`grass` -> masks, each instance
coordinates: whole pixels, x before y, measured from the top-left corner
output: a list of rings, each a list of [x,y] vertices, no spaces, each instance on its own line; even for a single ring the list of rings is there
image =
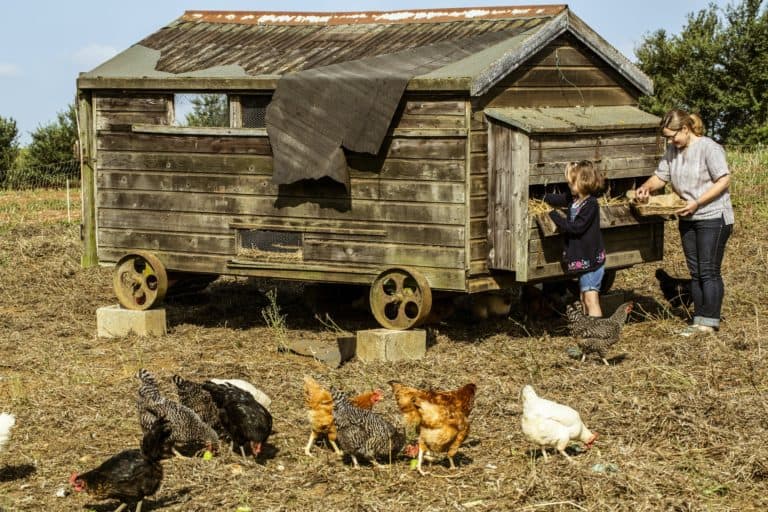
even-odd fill
[[[673,336],[686,320],[664,303],[652,274],[658,265],[680,276],[686,273],[675,222],[666,225],[664,261],[620,271],[615,286],[633,296],[639,307],[608,357],[623,356],[610,366],[570,359],[565,352],[573,343],[559,318],[525,320],[518,303],[509,318],[477,322],[458,314],[429,332],[432,342],[423,360],[365,364],[354,360],[332,370],[313,359],[276,351],[276,329],[289,339],[312,338],[334,344],[336,324],[354,330],[376,327],[369,315],[336,302],[327,326],[304,304],[302,288],[282,288],[269,299],[275,284],[259,280],[219,279],[201,294],[166,302],[169,335],[156,338],[95,338],[95,309],[114,302],[110,268],[78,269],[81,249],[78,228],[45,211],[63,196],[54,194],[41,200],[38,193],[0,193],[0,211],[14,214],[0,219],[0,254],[4,259],[0,287],[0,408],[17,415],[17,426],[7,448],[0,455],[0,509],[7,511],[111,511],[117,506],[78,495],[55,497],[71,472],[91,468],[118,451],[138,446],[140,432],[134,410],[136,383],[132,375],[141,366],[158,373],[162,392],[175,397],[169,378],[174,372],[196,380],[212,377],[248,379],[272,397],[274,457],[257,464],[227,453],[212,459],[165,460],[165,480],[159,492],[145,501],[144,510],[233,512],[246,505],[253,510],[422,510],[637,511],[682,510],[734,511],[767,510],[768,450],[764,441],[768,402],[768,367],[765,328],[768,311],[768,246],[764,235],[768,222],[764,214],[766,178],[763,154],[730,154],[737,222],[723,268],[726,290],[723,328],[717,336],[687,341]],[[302,454],[308,433],[301,380],[303,373],[351,392],[383,387],[393,378],[416,385],[454,388],[473,380],[479,386],[470,435],[459,451],[456,472],[438,463],[427,466],[430,476],[420,477],[404,459],[381,471],[366,466],[356,471],[319,446],[311,459]],[[544,464],[521,434],[519,391],[528,382],[543,396],[574,406],[600,437],[592,450],[574,456],[574,465],[556,456]],[[400,416],[389,392],[376,410],[397,423]],[[598,473],[592,468],[613,463],[619,471]]]

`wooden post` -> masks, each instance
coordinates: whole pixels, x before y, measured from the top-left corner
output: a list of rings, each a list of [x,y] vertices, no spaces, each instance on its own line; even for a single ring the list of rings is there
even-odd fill
[[[83,243],[83,251],[81,257],[81,267],[88,268],[98,264],[96,239],[95,186],[94,157],[93,122],[92,100],[90,91],[79,90],[77,95],[78,107],[77,118],[80,154],[81,176],[81,194],[82,214],[81,235]]]

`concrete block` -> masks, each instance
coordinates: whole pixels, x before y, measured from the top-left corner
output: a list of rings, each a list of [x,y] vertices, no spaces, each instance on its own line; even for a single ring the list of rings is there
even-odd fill
[[[141,336],[160,336],[166,334],[166,314],[165,309],[150,309],[141,311],[125,309],[118,305],[97,308],[97,336],[109,338],[124,336],[132,332]]]
[[[423,358],[426,353],[426,331],[422,329],[402,330],[389,330],[384,328],[358,331],[356,349],[358,359],[364,362],[410,360]]]
[[[344,362],[354,357],[356,341],[355,337],[338,337],[335,344],[314,340],[295,340],[288,342],[287,348],[293,352],[302,355],[313,357],[333,368],[337,368]]]
[[[602,312],[604,317],[610,316],[616,311],[619,306],[628,300],[625,292],[621,291],[612,291],[600,295],[600,303]]]

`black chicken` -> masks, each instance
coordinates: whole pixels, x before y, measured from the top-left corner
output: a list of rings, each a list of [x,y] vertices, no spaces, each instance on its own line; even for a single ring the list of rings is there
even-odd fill
[[[115,512],[123,510],[130,504],[135,505],[135,511],[140,512],[143,499],[154,494],[160,486],[163,476],[163,469],[160,461],[163,455],[164,445],[171,432],[166,420],[155,421],[152,427],[143,437],[140,450],[136,449],[125,450],[109,458],[96,468],[81,474],[72,473],[69,482],[77,492],[84,491],[98,499],[118,499],[122,503]]]
[[[693,302],[691,290],[691,279],[683,279],[670,276],[667,272],[660,268],[658,268],[655,273],[656,278],[659,282],[660,289],[666,300],[674,307],[681,307],[689,308]]]
[[[219,420],[233,442],[234,446],[238,447],[244,458],[246,446],[256,458],[261,453],[262,445],[272,432],[272,417],[265,407],[260,404],[250,393],[238,387],[228,384],[218,384],[207,380],[202,385],[210,394],[219,410]]]

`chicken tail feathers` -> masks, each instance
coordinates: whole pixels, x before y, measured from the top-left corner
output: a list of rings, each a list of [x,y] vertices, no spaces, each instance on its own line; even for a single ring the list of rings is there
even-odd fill
[[[0,452],[2,450],[9,440],[11,435],[11,430],[15,424],[15,418],[13,414],[7,413],[0,413]]]
[[[142,440],[141,447],[142,454],[149,462],[156,462],[163,458],[165,451],[164,447],[171,434],[171,430],[166,419],[159,419],[153,424],[151,429],[145,434]]]

